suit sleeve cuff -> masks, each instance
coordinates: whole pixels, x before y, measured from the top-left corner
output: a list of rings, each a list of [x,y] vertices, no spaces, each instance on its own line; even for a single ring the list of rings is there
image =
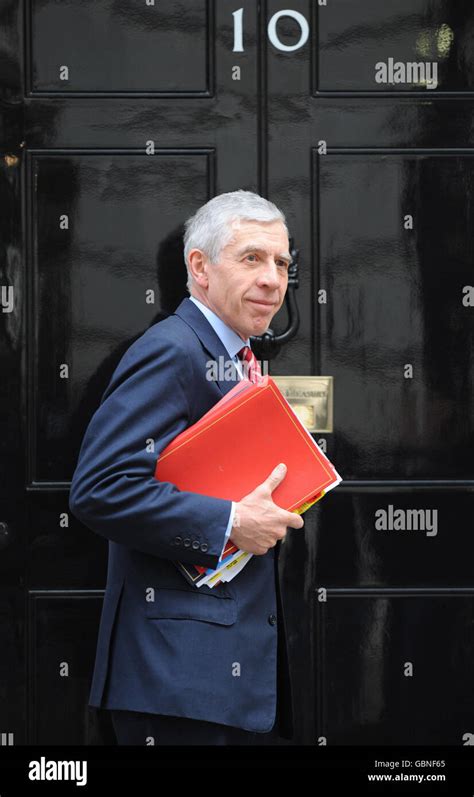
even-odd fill
[[[222,554],[232,531],[236,507],[236,502],[232,501],[232,504],[229,519],[226,530],[224,542],[220,557]]]

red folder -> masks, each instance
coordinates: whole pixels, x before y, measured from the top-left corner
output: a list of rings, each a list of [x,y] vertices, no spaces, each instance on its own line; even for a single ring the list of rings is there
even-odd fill
[[[330,461],[317,445],[270,376],[265,376],[256,384],[244,378],[205,414],[197,423],[182,432],[161,453],[156,464],[155,479],[172,482],[180,489],[220,498],[238,501],[264,481],[279,462],[287,463],[287,474],[271,495],[277,505],[290,511],[301,511],[339,483],[341,478]]]
[[[279,462],[285,462],[287,469],[285,477],[272,494],[273,502],[287,510],[302,513],[341,481],[339,474],[303,425],[270,376],[264,376],[255,384],[243,378],[195,424],[178,435],[161,453],[157,461],[154,475],[156,479],[173,483],[180,489],[231,500],[238,501],[264,481]],[[176,562],[177,567],[190,584],[195,585],[213,569]],[[239,550],[229,538],[219,560],[220,565]],[[214,579],[211,585],[216,586],[221,581]]]

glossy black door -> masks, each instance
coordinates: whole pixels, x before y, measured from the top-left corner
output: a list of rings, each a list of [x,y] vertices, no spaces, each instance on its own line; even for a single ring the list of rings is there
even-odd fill
[[[247,3],[247,49],[240,79],[235,79],[231,2],[161,0],[156,5],[92,1],[68,4],[32,0],[23,4],[0,3],[5,30],[2,38],[0,172],[2,219],[1,407],[5,423],[1,452],[2,483],[0,520],[6,524],[0,540],[0,612],[2,616],[2,690],[0,731],[15,743],[99,743],[114,739],[109,726],[87,706],[107,563],[107,542],[80,525],[68,510],[68,490],[83,434],[123,351],[153,323],[174,310],[185,294],[186,272],[182,254],[182,224],[207,198],[230,189],[259,187],[258,21],[254,5]]]
[[[290,5],[302,17],[285,15],[279,21],[279,39],[287,45],[300,43],[306,20],[312,33],[305,45],[291,52],[268,46],[268,191],[273,200],[284,205],[300,248],[299,301],[302,323],[297,341],[283,349],[274,366],[278,373],[334,376],[334,434],[317,436],[345,481],[306,515],[305,534],[290,532],[285,550],[285,597],[291,617],[293,661],[300,707],[310,701],[315,713],[300,712],[302,737],[315,744],[472,744],[474,702],[471,685],[474,639],[474,579],[471,565],[474,469],[473,332],[474,49],[469,45],[474,27],[472,3],[337,0],[326,4],[295,2]],[[268,2],[268,16],[288,7],[284,3]]]

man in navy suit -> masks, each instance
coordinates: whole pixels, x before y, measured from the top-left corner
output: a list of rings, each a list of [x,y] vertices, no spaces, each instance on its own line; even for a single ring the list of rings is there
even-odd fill
[[[182,431],[199,420],[242,376],[242,347],[250,345],[250,336],[264,333],[284,300],[288,282],[289,242],[284,216],[273,203],[249,191],[236,191],[215,197],[199,209],[186,224],[184,253],[190,294],[169,317],[152,326],[131,345],[119,363],[83,438],[68,503],[73,514],[88,527],[109,540],[108,570],[89,705],[110,710],[119,744],[233,744],[280,743],[293,737],[291,688],[277,566],[279,544],[289,528],[302,528],[303,518],[274,504],[271,493],[286,475],[277,467],[241,501],[231,501],[179,490],[174,484],[153,478],[158,454]],[[229,535],[236,546],[255,555],[232,581],[198,588],[189,584],[175,566],[174,560],[215,568]],[[243,430],[237,442],[243,445],[251,430]],[[217,378],[209,378],[212,364],[218,362]]]

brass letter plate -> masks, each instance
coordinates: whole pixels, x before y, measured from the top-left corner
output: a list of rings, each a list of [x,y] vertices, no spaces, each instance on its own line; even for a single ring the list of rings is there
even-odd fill
[[[333,376],[276,376],[269,374],[309,432],[328,433],[333,432]]]

